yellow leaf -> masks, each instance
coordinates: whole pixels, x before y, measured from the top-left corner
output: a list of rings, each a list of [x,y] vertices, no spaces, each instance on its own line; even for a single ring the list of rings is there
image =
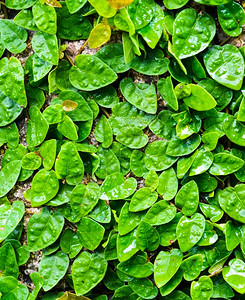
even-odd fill
[[[63,6],[56,0],[45,0],[45,3],[50,6],[55,7],[61,8]]]
[[[68,112],[72,111],[77,108],[78,104],[75,102],[71,100],[66,100],[62,102],[63,109],[64,111]]]
[[[90,48],[96,48],[101,46],[107,42],[110,39],[111,35],[111,29],[109,25],[100,23],[101,24],[96,25],[91,32],[89,37],[88,39],[88,43]]]
[[[135,0],[106,0],[110,3],[109,4],[112,8],[119,9],[123,8],[127,6],[133,2]]]
[[[78,296],[69,292],[65,292],[65,294],[56,300],[89,300],[91,299],[83,296]]]

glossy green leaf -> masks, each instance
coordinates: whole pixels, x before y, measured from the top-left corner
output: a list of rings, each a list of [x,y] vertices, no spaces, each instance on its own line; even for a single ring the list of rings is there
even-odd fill
[[[244,133],[245,135],[245,127],[242,123],[238,121],[233,117],[230,116],[228,121],[225,122],[224,126],[224,130],[227,137],[234,143],[241,146],[245,146]]]
[[[203,258],[201,254],[197,254],[190,257],[189,257],[182,262],[180,267],[183,271],[183,276],[185,280],[190,281],[191,281],[197,278],[199,275],[202,269],[203,263]]]
[[[91,254],[88,252],[84,251],[77,257],[72,266],[72,278],[74,285],[75,291],[78,296],[83,295],[88,292],[94,287],[102,280],[105,275],[107,268],[107,264],[106,260],[95,253]]]
[[[196,151],[198,152],[193,154],[194,158],[194,160],[190,168],[189,176],[192,176],[204,173],[205,172],[209,169],[213,162],[213,155],[211,152],[201,149]]]
[[[168,10],[169,9],[172,10],[172,9],[176,9],[180,8],[185,5],[188,1],[186,0],[164,0],[164,4]]]
[[[35,287],[30,295],[29,294],[28,300],[34,300],[36,299],[41,288],[44,282],[44,278],[40,276],[40,274],[36,272],[34,272],[30,274],[30,277],[33,282],[35,286]]]
[[[130,103],[139,109],[147,113],[153,114],[156,113],[157,107],[157,99],[155,87],[154,85],[150,85],[142,83],[138,83],[134,84],[132,79],[130,78],[126,79],[125,77],[120,83],[120,88],[123,95],[129,103]]]
[[[33,152],[31,152],[27,154],[22,158],[22,168],[25,169],[34,170],[38,169],[41,165],[42,161],[40,156],[37,155]]]
[[[235,294],[234,293],[232,289],[224,280],[222,276],[223,275],[220,275],[216,276],[212,279],[213,283],[213,289],[212,298],[225,298],[234,297]]]
[[[181,11],[177,16],[174,22],[173,43],[174,52],[179,59],[181,59],[192,56],[204,50],[209,44],[212,40],[215,34],[216,28],[215,23],[213,19],[209,14],[205,13],[201,14],[197,14],[196,10],[188,8]]]
[[[0,172],[0,197],[2,197],[6,195],[14,186],[18,179],[21,169],[21,161],[17,160],[14,160],[5,165],[6,166],[2,168]]]
[[[37,31],[38,29],[36,25],[34,20],[32,11],[24,9],[25,10],[20,11],[15,17],[14,20],[13,20],[15,24],[26,29],[33,30]]]
[[[64,276],[68,268],[69,264],[69,260],[68,256],[64,252],[60,251],[52,255],[42,257],[39,267],[39,272],[42,277],[44,277],[44,282],[43,287],[44,291],[47,291],[53,288]]]
[[[43,249],[48,246],[55,242],[59,236],[63,228],[64,224],[64,219],[62,215],[57,211],[51,212],[47,207],[43,207],[41,213],[32,215],[29,221],[27,231],[27,243],[30,251],[37,251]]]
[[[16,258],[15,252],[13,246],[9,243],[5,243],[0,249],[0,271],[3,277],[4,276],[11,276],[17,278],[18,278],[19,272],[19,270]]]
[[[7,276],[5,277],[1,277],[0,280],[0,287],[2,299],[7,300],[15,299],[22,300],[26,300],[29,294],[29,291],[26,285],[19,283],[19,281],[15,278],[11,276]]]
[[[98,57],[90,55],[84,54],[76,56],[75,63],[77,64],[71,68],[70,73],[70,81],[74,87],[82,90],[89,91],[98,89],[108,85],[115,81],[117,77],[116,73],[102,61]],[[93,66],[91,69],[91,64]]]
[[[244,294],[245,290],[244,278],[245,268],[245,264],[242,260],[234,258],[229,262],[229,266],[223,269],[222,273],[223,277],[228,284],[236,291],[241,294]]]
[[[42,156],[43,161],[43,165],[45,169],[50,170],[53,166],[55,161],[56,155],[56,140],[52,139],[50,140],[48,140],[43,143],[42,144],[39,149],[40,153],[41,158]]]
[[[55,196],[58,192],[59,188],[59,183],[56,174],[53,170],[49,171],[44,169],[38,172],[34,177],[32,182],[31,193],[31,203],[33,207],[41,206],[50,200],[55,197]],[[45,190],[44,188],[45,185]]]
[[[75,146],[72,142],[67,142],[62,146],[55,163],[55,171],[58,179],[65,179],[68,184],[70,185],[74,185],[78,184],[82,181],[84,172],[84,167],[83,163]]]
[[[178,110],[178,101],[174,92],[171,76],[170,76],[165,79],[163,78],[158,81],[157,86],[162,98],[167,104],[171,108],[176,111]]]
[[[39,109],[35,106],[31,107],[30,107],[29,111],[30,119],[28,120],[27,127],[26,139],[28,144],[31,146],[37,146],[43,142],[47,134],[49,127],[48,123],[44,117],[42,115]]]
[[[242,6],[237,3],[233,1],[225,5],[220,5],[217,7],[218,15],[219,22],[224,32],[230,36],[238,36],[242,31],[242,25],[244,24],[245,20],[245,16],[244,11]]]
[[[212,296],[213,288],[213,284],[211,278],[210,278],[207,276],[201,276],[197,282],[193,281],[191,287],[191,296],[193,300],[199,300],[197,299],[208,300]]]
[[[139,249],[136,244],[136,234],[137,230],[135,228],[134,230],[127,234],[123,236],[120,236],[118,233],[116,245],[117,251],[118,260],[121,262],[127,261],[130,258],[136,253]]]
[[[6,57],[0,60],[0,68],[1,72],[0,77],[0,89],[3,94],[7,97],[8,97],[19,105],[23,105],[25,108],[27,104],[27,100],[25,92],[24,83],[24,72],[19,60],[14,57],[12,57],[8,60]]]
[[[7,144],[8,147],[14,149],[18,146],[19,140],[19,132],[15,122],[4,127],[0,127],[0,145]]]
[[[94,207],[97,203],[99,199],[99,187],[96,183],[90,182],[86,187],[84,184],[80,184],[75,187],[72,192],[69,198],[70,198],[71,207],[74,213],[79,216],[82,217],[88,214]]]
[[[105,148],[109,148],[112,143],[113,139],[112,130],[109,123],[107,119],[104,115],[102,115],[99,120],[96,126],[94,133],[96,140],[102,143],[102,146]]]
[[[152,281],[148,279],[134,279],[128,283],[131,288],[136,294],[144,299],[153,299],[157,296],[158,292],[157,288],[153,285]]]
[[[159,140],[159,141],[152,142],[151,144],[147,145],[146,149],[145,150],[145,155],[144,160],[146,167],[150,170],[152,169],[156,171],[161,171],[167,169],[173,165],[176,162],[177,158],[171,157],[166,153],[169,146],[168,142]]]
[[[177,194],[175,198],[175,203],[177,207],[181,208],[182,213],[187,216],[189,216],[193,215],[196,211],[198,207],[199,199],[199,193],[197,185],[194,181],[190,181],[181,188]]]
[[[244,200],[244,195],[245,185],[243,184],[239,184],[234,187],[228,187],[221,192],[218,199],[221,207],[227,214],[235,220],[236,220],[242,223],[245,223],[245,217],[244,213],[245,207]]]
[[[172,139],[169,143],[167,147],[166,154],[172,156],[184,156],[189,154],[193,152],[199,145],[201,141],[201,137],[197,134],[195,134],[190,137],[186,139],[182,140],[177,137]]]
[[[230,220],[226,223],[225,229],[225,233],[226,247],[228,251],[230,251],[236,248],[242,240],[243,238],[243,228]]]
[[[60,239],[60,246],[62,250],[62,251],[68,254],[70,258],[74,258],[81,250],[83,246],[80,241],[77,234],[71,229],[69,228],[67,228],[63,233]]]
[[[154,204],[148,211],[145,216],[143,220],[153,226],[154,225],[158,225],[165,224],[169,222],[175,217],[176,213],[176,207],[172,205],[169,205],[169,203],[167,201],[163,200]]]
[[[218,153],[214,155],[214,161],[209,171],[211,175],[227,175],[235,172],[241,168],[244,164],[244,161],[241,159],[237,157],[227,153]]]
[[[102,0],[99,2],[95,0],[89,0],[90,4],[95,8],[99,15],[103,16],[104,17],[109,18],[113,17],[116,13],[116,9],[111,7],[108,2],[109,1],[103,0]]]
[[[107,86],[107,87],[99,89],[98,90],[89,92],[89,96],[98,104],[103,107],[107,108],[111,108],[119,102],[119,98],[117,97],[117,93],[115,89],[111,86]]]
[[[179,269],[183,256],[182,252],[178,249],[173,249],[169,252],[163,251],[159,252],[159,253],[156,258],[154,264],[154,279],[156,284],[158,288],[160,288],[166,284],[174,275],[177,271]]]
[[[111,149],[117,157],[120,164],[120,170],[123,175],[126,175],[130,170],[130,158],[133,151],[127,147],[119,143],[115,142],[113,142],[111,146]]]
[[[37,24],[38,29],[49,34],[56,34],[57,28],[57,18],[56,13],[54,7],[45,4],[41,4],[38,0],[33,7],[32,10],[36,26]]]
[[[95,207],[93,208],[89,214],[90,217],[96,221],[100,223],[110,223],[111,219],[111,211],[110,207],[106,202],[106,201],[99,200],[99,201]]]
[[[101,146],[99,146],[97,153],[98,156],[100,160],[100,164],[97,170],[96,171],[96,176],[97,176],[102,179],[104,179],[111,174],[115,172],[120,172],[120,164],[118,159],[114,153],[111,149],[105,149]]]
[[[157,249],[159,245],[160,239],[159,240],[159,235],[157,231],[154,227],[147,223],[143,221],[141,221],[137,229],[136,236],[136,243],[138,248],[142,251],[146,250],[147,249],[149,251],[153,251]]]
[[[136,127],[136,128],[127,127],[123,129],[122,128],[121,132],[117,135],[116,140],[122,144],[130,148],[131,149],[139,149],[145,146],[148,142],[148,137],[141,129]]]
[[[185,252],[192,248],[201,238],[204,232],[205,228],[205,219],[202,214],[196,213],[190,218],[184,216],[179,220],[176,231],[177,236],[179,245],[182,252]]]
[[[16,103],[11,99],[7,97],[1,92],[0,93],[0,127],[5,126],[11,123],[21,114],[22,110],[22,108]]]
[[[178,188],[178,180],[175,172],[173,168],[171,168],[169,169],[164,171],[160,174],[159,179],[159,184],[157,190],[158,193],[163,196],[163,199],[168,201],[169,200],[173,199],[177,192]]]
[[[233,45],[227,44],[222,47],[220,46],[214,46],[205,54],[204,58],[204,62],[207,70],[209,74],[214,80],[223,85],[227,87],[235,90],[239,90],[242,84],[244,72],[244,60],[241,54],[237,48]]]
[[[100,199],[105,200],[115,200],[124,199],[128,197],[133,194],[136,188],[137,183],[136,179],[131,177],[125,180],[125,179],[121,173],[116,172],[112,174],[107,176],[101,187],[100,194]]]
[[[54,65],[57,65],[59,60],[58,45],[57,37],[55,35],[51,35],[47,33],[37,31],[33,37],[32,42],[32,46],[36,54],[42,59],[46,61],[50,62]]]
[[[176,124],[175,120],[172,118],[172,114],[171,112],[167,110],[164,110],[160,112],[154,120],[149,126],[150,129],[153,133],[161,138],[168,140],[170,140],[175,134],[175,129],[174,127]]]
[[[104,227],[93,220],[87,217],[82,217],[78,225],[78,229],[77,233],[80,240],[84,247],[90,250],[95,250],[99,245],[103,238],[105,230]]]
[[[129,209],[131,212],[135,212],[144,210],[150,207],[156,202],[158,197],[157,193],[153,191],[149,188],[148,187],[144,187],[136,191],[136,192],[133,196],[130,202]]]
[[[65,137],[70,140],[74,141],[78,140],[77,128],[70,117],[66,115],[64,115],[63,119],[60,121],[57,127],[57,130]]]

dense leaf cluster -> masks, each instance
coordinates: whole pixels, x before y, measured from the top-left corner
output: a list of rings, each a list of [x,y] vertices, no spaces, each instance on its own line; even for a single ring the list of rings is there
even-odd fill
[[[238,48],[231,44],[215,45],[217,20],[225,33],[234,38],[241,33],[245,18],[243,7],[237,2],[229,0],[163,0],[164,7],[153,0],[39,0],[7,0],[1,4],[5,19],[0,20],[0,100],[0,146],[3,154],[0,175],[0,300],[35,300],[38,296],[42,299],[112,300],[169,299],[173,300],[244,299],[245,287],[245,102],[244,67],[245,47]],[[24,198],[34,208],[40,208],[40,212],[32,215],[28,223],[26,241],[22,232],[25,219],[25,206],[23,201],[12,201],[11,194],[15,186],[27,181],[32,187],[24,192]],[[30,275],[34,290],[19,280],[19,273],[24,271],[31,252],[43,251],[39,270]],[[66,52],[66,41],[86,39],[90,48],[100,47],[94,55],[82,54],[83,46],[73,62]],[[18,124],[23,118],[27,118],[26,144],[19,140]],[[16,55],[25,51],[26,47],[34,51],[22,66]],[[67,291],[61,290],[58,283],[64,278]],[[118,42],[106,44],[112,35],[116,35]],[[147,80],[134,80],[135,72]],[[8,19],[8,12],[16,14],[13,19]],[[50,104],[45,100],[49,94],[52,99]]]

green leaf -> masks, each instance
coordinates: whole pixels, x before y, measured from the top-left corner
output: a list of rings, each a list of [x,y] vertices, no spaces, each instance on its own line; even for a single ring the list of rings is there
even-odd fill
[[[173,138],[168,144],[167,147],[166,154],[172,156],[183,156],[187,155],[191,153],[198,147],[201,142],[201,137],[197,134],[193,134],[192,136],[188,138],[183,140],[178,138],[178,137]]]
[[[166,153],[169,146],[168,142],[160,140],[148,144],[145,150],[145,155],[144,160],[146,167],[150,170],[161,171],[167,169],[173,165],[176,162],[177,158],[171,157]]]
[[[142,251],[146,250],[147,249],[149,251],[154,251],[158,248],[160,240],[159,237],[159,235],[157,231],[154,227],[147,223],[143,221],[141,221],[137,229],[136,236],[136,244],[138,248]]]
[[[129,103],[130,103],[139,109],[147,113],[151,114],[155,114],[157,109],[157,101],[156,90],[154,85],[150,85],[143,83],[138,83],[134,84],[132,78],[124,78],[120,83],[120,88],[123,95]]]
[[[0,280],[0,289],[2,298],[0,299],[7,300],[15,299],[22,300],[26,300],[29,294],[29,292],[27,286],[23,284],[20,284],[18,280],[15,278],[11,276],[7,276],[5,277],[1,277]]]
[[[192,180],[183,186],[178,192],[175,198],[175,205],[180,208],[183,214],[187,216],[189,216],[193,215],[196,211],[198,207],[199,201],[199,192],[198,187],[194,180]]]
[[[104,201],[100,200],[94,208],[93,208],[89,214],[90,217],[96,221],[100,223],[110,223],[111,219],[111,210],[109,205],[107,205],[106,201]]]
[[[100,142],[104,148],[109,148],[112,143],[113,139],[112,130],[109,123],[107,119],[104,115],[102,115],[99,120],[95,128],[94,134],[96,139],[96,140]]]
[[[134,70],[142,74],[153,76],[154,75],[161,75],[167,72],[168,68],[169,60],[168,58],[164,57],[164,53],[160,50],[158,49],[154,49],[147,52],[146,57],[144,55],[140,56],[136,56],[132,58],[132,60],[130,64],[130,67]]]
[[[115,292],[112,298],[110,299],[115,300],[124,300],[122,299],[134,300],[138,299],[138,295],[135,293],[134,292],[129,286],[123,286],[119,288],[115,291]]]
[[[104,179],[111,174],[115,172],[119,172],[120,170],[120,165],[119,161],[114,153],[111,149],[105,149],[100,145],[98,149],[97,154],[100,160],[100,164],[97,170],[96,171],[96,176],[102,179]]]
[[[15,252],[13,246],[9,243],[7,243],[0,247],[0,271],[2,275],[2,276],[6,277],[7,276],[11,276],[17,278],[18,278],[19,272],[19,270],[16,258]]]
[[[146,42],[150,48],[154,49],[159,41],[163,31],[162,23],[163,25],[164,14],[160,6],[159,5],[155,5],[155,14],[150,23],[138,31]]]
[[[107,45],[99,50],[95,55],[96,56],[109,66],[114,72],[119,73],[123,73],[129,70],[130,66],[126,64],[124,59],[123,44],[119,43],[115,43]]]
[[[192,176],[204,173],[206,171],[209,169],[213,162],[213,155],[211,152],[210,152],[202,149],[198,150],[193,154],[194,158],[194,160],[190,168],[189,176]]]
[[[152,192],[153,191],[156,190],[158,186],[159,182],[159,179],[157,174],[154,170],[150,170],[145,180],[145,186],[150,188]]]
[[[57,211],[51,212],[47,207],[43,207],[41,213],[32,215],[29,221],[27,231],[27,244],[30,251],[37,251],[43,249],[48,246],[55,242],[59,236],[63,228],[64,224],[64,219],[62,215]]]
[[[69,9],[70,14],[74,14],[76,12],[86,4],[87,0],[66,0],[66,4],[68,9]]]
[[[188,281],[192,281],[196,278],[198,277],[202,270],[203,262],[203,258],[201,254],[196,254],[186,259],[181,263],[180,268],[181,269],[183,270],[183,275],[184,279]]]
[[[130,158],[133,151],[127,147],[119,143],[115,142],[113,142],[111,146],[111,149],[117,157],[120,164],[120,170],[123,175],[126,175],[130,170]]]
[[[145,155],[140,151],[138,150],[134,150],[130,158],[130,167],[133,173],[138,177],[145,177],[145,175],[149,172],[147,168],[146,167],[144,160]]]
[[[228,175],[237,171],[244,165],[244,161],[241,159],[237,157],[227,153],[218,153],[214,155],[214,161],[209,171],[211,175]]]
[[[51,105],[46,108],[43,113],[43,116],[45,119],[50,125],[58,123],[62,121],[65,115],[65,113],[61,104],[53,104],[55,105]]]
[[[11,52],[14,53],[20,53],[25,50],[25,49],[27,45],[25,42],[28,36],[26,30],[23,28],[17,25],[11,20],[5,19],[1,19],[0,22],[0,27],[1,39],[4,46],[6,48]]]
[[[150,207],[157,201],[158,195],[158,194],[147,187],[144,187],[140,189],[136,191],[136,192],[133,196],[130,202],[129,209],[132,212],[136,212],[144,210]]]
[[[121,262],[127,261],[130,258],[139,250],[136,244],[136,234],[137,230],[135,228],[134,230],[127,234],[123,236],[117,235],[117,243],[116,241],[117,254],[118,260]]]
[[[226,223],[225,228],[225,233],[226,247],[228,251],[230,251],[236,248],[242,240],[243,238],[243,228],[230,220]]]
[[[139,110],[134,106],[127,102],[121,102],[117,104],[112,108],[112,116],[109,118],[109,122],[113,131],[113,134],[118,135],[125,127],[129,127],[133,128],[137,127],[141,129],[143,129],[147,127],[154,118],[156,116],[148,114],[140,110]]]
[[[12,57],[8,60],[6,57],[0,60],[0,89],[3,94],[21,106],[22,104],[25,108],[27,105],[27,100],[25,92],[24,83],[24,72],[19,60],[14,57]]]
[[[177,225],[179,221],[182,216],[182,213],[177,213],[173,219],[168,223],[157,227],[157,231],[159,232],[160,238],[160,244],[163,246],[169,246],[177,240],[176,229]]]
[[[212,298],[227,298],[231,297],[231,299],[235,295],[232,289],[224,280],[222,276],[223,275],[220,275],[216,276],[212,279],[213,283],[213,289]]]
[[[45,4],[41,4],[38,0],[32,8],[33,15],[35,22],[35,23],[40,31],[45,32],[49,34],[56,34],[57,28],[57,17],[56,13],[55,8]]]
[[[213,6],[217,6],[223,4],[225,4],[231,1],[232,0],[195,0],[195,2],[202,4]]]
[[[150,208],[146,214],[144,219],[143,220],[153,226],[154,225],[158,225],[165,224],[169,222],[175,217],[176,213],[176,207],[172,205],[169,205],[169,203],[167,201],[163,200],[156,203]]]
[[[122,287],[120,286],[124,286],[124,282],[119,278],[116,272],[115,272],[110,268],[108,268],[104,279],[103,282],[106,287],[110,290],[117,290],[115,289]]]
[[[98,185],[94,182],[90,182],[87,186],[83,184],[80,184],[75,187],[70,195],[70,201],[71,207],[73,211],[77,216],[82,217],[87,215],[95,206],[99,200],[99,194],[100,190]]]
[[[180,8],[184,6],[188,1],[186,0],[165,0],[163,1],[165,6],[166,6],[166,8],[171,10]]]
[[[20,10],[22,9],[31,7],[36,1],[37,0],[6,0],[6,6],[9,8],[16,10]]]
[[[5,126],[11,123],[21,114],[22,110],[22,109],[19,105],[9,98],[7,97],[0,91],[0,127]]]
[[[205,219],[202,214],[196,213],[190,218],[184,216],[179,220],[176,231],[177,236],[180,248],[182,252],[185,252],[191,249],[201,238],[204,232],[205,228]]]
[[[229,119],[225,121],[224,128],[225,133],[229,140],[234,143],[241,146],[245,146],[244,133],[245,135],[245,126],[234,118],[235,117],[229,116]]]
[[[221,208],[232,218],[242,223],[245,223],[245,217],[244,212],[245,208],[244,197],[245,185],[243,184],[239,184],[234,187],[228,187],[221,192],[219,194],[219,198],[218,198]]]
[[[117,269],[126,274],[135,278],[145,278],[149,276],[153,273],[153,264],[149,262],[148,261],[146,252],[142,254],[136,254],[128,260],[122,262],[117,265]]]
[[[59,151],[58,157],[55,163],[55,171],[58,179],[65,179],[68,184],[70,185],[74,185],[78,184],[82,181],[84,172],[84,167],[83,163],[75,146],[72,142],[66,142],[61,148],[60,153]]]
[[[214,98],[203,88],[197,85],[191,84],[190,83],[191,90],[191,94],[190,96],[183,99],[185,104],[191,108],[196,110],[198,111],[202,111],[209,110],[215,107],[216,106],[216,102]]]
[[[77,127],[73,122],[71,118],[69,116],[65,115],[61,121],[59,123],[57,127],[57,130],[64,136],[68,139],[74,141],[78,140]]]
[[[90,98],[94,100],[100,106],[107,108],[111,108],[119,102],[119,98],[117,96],[117,92],[114,87],[110,86],[106,86],[108,87],[103,88],[93,91],[89,92],[89,94]],[[113,45],[112,43],[111,45]]]
[[[75,61],[75,66],[72,67],[70,71],[70,81],[74,87],[86,91],[90,91],[98,89],[108,85],[115,81],[117,77],[116,73],[102,61],[97,57],[92,55],[84,54],[76,56]]]
[[[178,180],[175,172],[173,168],[171,168],[169,169],[164,171],[160,174],[159,179],[159,184],[157,190],[158,193],[163,196],[163,199],[167,201],[173,199],[177,192],[178,188]]]
[[[15,16],[14,20],[13,20],[15,24],[26,29],[37,31],[38,29],[36,25],[34,20],[32,11],[30,10],[26,10],[26,9],[21,11]]]
[[[88,292],[93,288],[104,278],[107,268],[107,264],[106,260],[95,253],[91,254],[85,251],[77,257],[73,263],[72,268],[72,278],[74,285],[75,291],[78,296],[83,295]]]
[[[28,145],[33,146],[37,146],[41,144],[44,140],[47,134],[49,127],[49,125],[45,118],[42,115],[40,111],[36,106],[32,106],[29,110],[30,119],[28,120],[26,138]]]
[[[33,207],[37,207],[42,205],[49,201],[50,200],[55,197],[58,192],[59,188],[59,183],[56,174],[53,170],[49,171],[44,169],[38,172],[34,177],[32,182],[31,193],[31,204]]]
[[[55,161],[56,155],[56,141],[55,139],[51,139],[44,142],[42,144],[39,149],[40,154],[43,159],[43,165],[45,169],[50,170],[53,166]]]
[[[217,8],[219,22],[224,32],[230,36],[238,36],[242,31],[242,25],[244,24],[245,20],[245,14],[242,6],[235,2],[233,1],[225,5],[219,5]]]
[[[82,0],[74,1],[75,0],[66,0],[66,2],[62,2],[62,8],[56,8],[57,18],[57,33],[58,37],[62,39],[73,40],[87,39],[92,29],[92,26],[88,18],[82,15],[85,13],[85,9],[76,8],[79,4],[80,6],[82,1],[84,5],[86,1]],[[75,10],[72,14],[68,11]]]
[[[38,169],[41,165],[42,161],[41,157],[36,154],[37,153],[31,152],[27,154],[22,158],[22,167],[23,169],[34,170]]]
[[[81,250],[83,247],[83,246],[80,241],[77,234],[72,230],[69,228],[67,228],[63,233],[60,239],[60,246],[62,250],[62,251],[68,254],[70,258],[74,258]]]
[[[36,272],[34,272],[30,274],[30,277],[33,282],[35,286],[35,287],[30,295],[29,294],[28,300],[34,300],[36,299],[41,288],[44,282],[44,278],[40,276],[40,274]]]
[[[21,169],[21,161],[17,160],[13,160],[5,165],[0,171],[0,197],[2,197],[6,195],[14,186],[18,179]]]
[[[227,44],[222,47],[220,46],[215,46],[211,47],[204,57],[204,62],[207,70],[209,74],[214,80],[223,85],[227,87],[235,90],[239,90],[242,86],[244,71],[244,60],[241,54],[237,48],[233,45]]]
[[[191,285],[191,298],[194,300],[208,300],[212,296],[213,288],[213,283],[211,279],[207,276],[201,276],[197,282],[193,281]]]
[[[59,58],[58,43],[56,35],[51,35],[47,33],[37,31],[33,37],[32,41],[32,45],[33,49],[38,56],[42,59],[46,61],[50,62],[54,65],[58,65]]]
[[[152,19],[154,15],[154,4],[155,4],[153,0],[144,0],[146,1],[140,0],[134,0],[133,3],[132,3],[127,7],[129,15],[134,25],[136,30],[138,30],[146,26]]]
[[[172,114],[171,112],[167,110],[164,110],[160,112],[154,120],[149,126],[150,130],[156,135],[163,139],[168,140],[169,140],[176,135],[175,131],[175,127],[176,123],[172,116]]]
[[[165,80],[165,78],[160,79],[157,84],[157,89],[158,89],[160,93],[162,98],[167,104],[171,108],[176,111],[178,110],[178,101],[174,92],[171,76],[168,76]]]
[[[6,143],[9,148],[13,148],[13,149],[17,147],[19,142],[19,133],[18,128],[16,125],[16,123],[12,123],[7,126],[3,127],[0,128],[0,144],[1,146]]]
[[[139,149],[145,146],[148,142],[148,137],[141,129],[136,127],[135,128],[129,127],[125,127],[127,128],[122,129],[120,133],[117,135],[116,140],[122,144],[130,148],[131,149]]]
[[[80,240],[84,247],[90,250],[95,250],[99,245],[103,238],[105,230],[103,226],[99,224],[95,221],[87,217],[82,217],[78,225],[78,229],[77,233]]]
[[[244,274],[245,272],[245,264],[242,260],[234,258],[229,262],[229,266],[224,268],[222,272],[223,277],[228,284],[236,291],[241,294],[244,294],[245,292]]]
[[[209,14],[205,13],[198,15],[195,9],[188,8],[181,11],[177,16],[174,22],[173,43],[174,52],[179,59],[181,59],[195,55],[200,52],[207,48],[209,44],[212,40],[215,34],[216,28],[215,23],[213,19]],[[188,22],[185,21],[188,20]]]
[[[105,200],[115,200],[124,199],[132,195],[134,192],[136,188],[137,184],[137,182],[135,178],[131,177],[125,180],[125,179],[121,173],[116,172],[112,174],[107,176],[101,187],[100,194],[100,199]]]
[[[65,275],[69,265],[69,260],[68,256],[64,252],[60,251],[52,255],[42,257],[39,267],[39,271],[40,275],[44,278],[44,282],[43,287],[44,291],[47,291],[53,288],[64,276]]]
[[[136,294],[144,299],[155,299],[156,295],[157,297],[158,292],[157,288],[153,285],[152,281],[148,279],[140,279],[136,278],[129,282],[129,285],[131,288]]]
[[[118,229],[119,233],[121,236],[126,234],[130,232],[135,228],[136,228],[142,219],[144,215],[144,213],[140,212],[131,212],[129,209],[129,203],[126,202],[122,208],[120,214],[118,221]]]
[[[184,255],[182,253],[179,249],[173,249],[169,252],[164,251],[160,251],[155,260],[154,265],[154,279],[156,284],[159,289],[163,286],[172,278],[179,268]]]

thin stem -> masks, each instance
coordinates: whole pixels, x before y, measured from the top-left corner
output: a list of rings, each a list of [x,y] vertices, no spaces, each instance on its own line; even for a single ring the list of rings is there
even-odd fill
[[[82,54],[81,53],[84,49],[85,47],[88,43],[89,39],[87,39],[85,43],[81,46],[78,52],[78,54]]]
[[[220,43],[220,47],[221,46],[227,43],[231,38],[231,36],[229,36],[229,37],[225,39],[225,40]]]
[[[110,118],[110,114],[107,112],[105,108],[101,107],[101,109],[104,114],[107,118]]]
[[[213,272],[212,274],[208,275],[208,277],[212,277],[220,273],[221,273],[224,268],[224,267],[221,268]]]
[[[64,54],[66,58],[73,67],[75,65],[73,61],[69,55],[68,55],[66,51],[64,51]]]

